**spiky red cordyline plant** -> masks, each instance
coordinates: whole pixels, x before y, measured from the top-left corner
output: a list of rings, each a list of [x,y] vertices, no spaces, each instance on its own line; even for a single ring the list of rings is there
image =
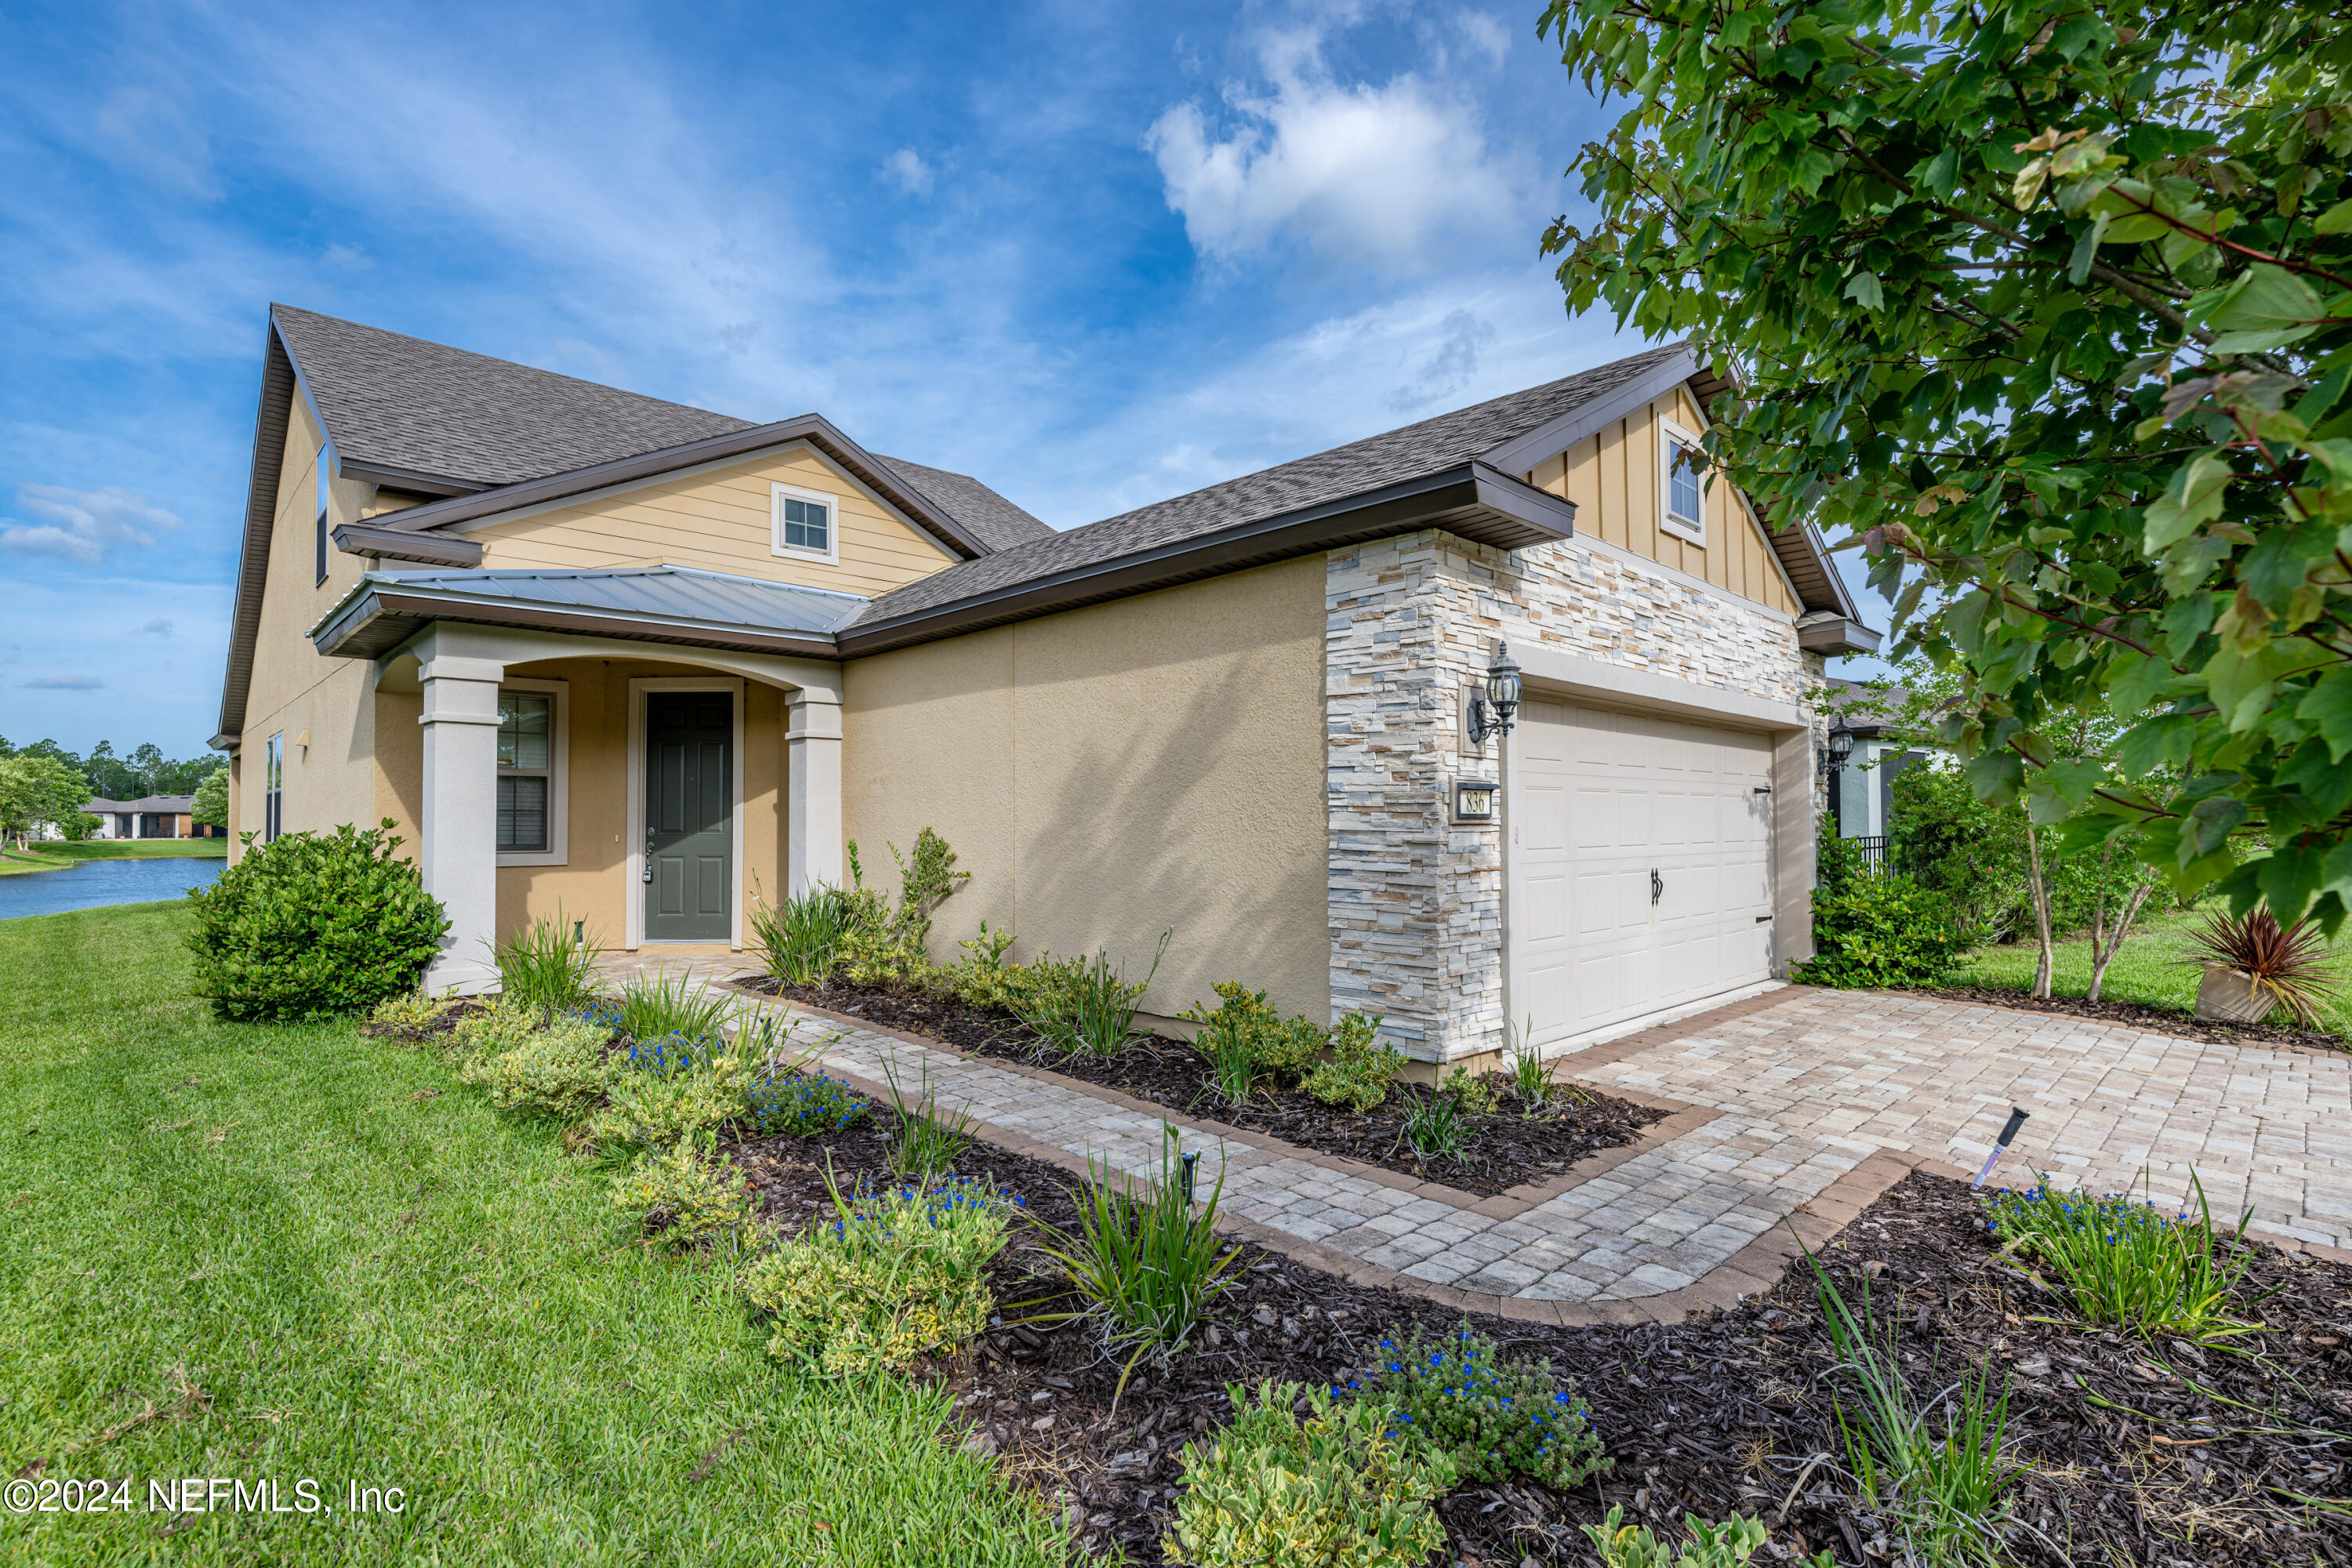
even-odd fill
[[[2283,927],[2269,909],[2259,907],[2242,918],[2218,909],[2208,913],[2202,924],[2189,931],[2189,962],[2220,963],[2242,973],[2305,1028],[2316,1027],[2321,1020],[2320,1006],[2340,991],[2343,982],[2329,964],[2326,940],[2315,924],[2302,919]]]

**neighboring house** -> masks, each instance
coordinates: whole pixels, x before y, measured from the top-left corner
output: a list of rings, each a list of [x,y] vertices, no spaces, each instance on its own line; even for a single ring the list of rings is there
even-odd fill
[[[685,953],[740,951],[753,902],[846,879],[853,839],[867,881],[896,894],[891,852],[936,826],[971,880],[939,910],[931,947],[944,958],[984,920],[1018,934],[1015,957],[1107,950],[1139,977],[1164,929],[1174,933],[1144,1005],[1163,1019],[1234,977],[1318,1018],[1362,1006],[1412,1056],[1450,1061],[1501,1049],[1509,1021],[1554,1051],[1674,1006],[1756,984],[1810,949],[1815,693],[1823,656],[1875,647],[1807,529],[1771,535],[1694,460],[1710,400],[1724,390],[1682,346],[1667,347],[1061,533],[975,479],[870,452],[818,414],[759,426],[280,306],[271,313],[220,735],[231,759],[232,835],[394,819],[454,925],[428,983],[473,990],[493,982],[488,943],[533,917],[583,919],[609,947]],[[1466,716],[1502,638],[1525,673],[1515,732],[1473,746]],[[1492,816],[1462,816],[1457,784],[1499,784]]]
[[[1873,840],[1876,850],[1883,853],[1890,821],[1894,782],[1909,767],[1937,763],[1944,757],[1941,750],[1891,732],[1912,693],[1903,687],[1877,688],[1832,677],[1822,706],[1833,725],[1842,720],[1853,744],[1844,763],[1830,771],[1829,809],[1840,837]]]
[[[82,809],[100,818],[100,825],[89,837],[108,839],[176,838],[208,836],[211,830],[194,827],[191,815],[194,805],[194,795],[150,796],[126,802],[92,798]]]

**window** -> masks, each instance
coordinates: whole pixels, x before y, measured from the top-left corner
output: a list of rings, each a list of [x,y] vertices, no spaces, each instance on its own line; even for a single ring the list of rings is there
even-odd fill
[[[496,759],[496,853],[500,865],[565,865],[564,778],[563,731],[566,715],[566,685],[557,680],[534,680],[503,685],[499,690]]]
[[[775,554],[838,562],[838,544],[835,498],[776,483],[772,486],[772,552]]]
[[[322,449],[317,465],[315,544],[315,583],[323,583],[328,574],[329,554],[330,471],[326,454]]]
[[[268,737],[266,744],[264,841],[268,842],[278,837],[282,829],[282,804],[283,736],[281,732]]]
[[[1706,459],[1697,437],[1670,421],[1661,419],[1661,527],[1664,531],[1704,547],[1706,541],[1704,498],[1706,483]]]

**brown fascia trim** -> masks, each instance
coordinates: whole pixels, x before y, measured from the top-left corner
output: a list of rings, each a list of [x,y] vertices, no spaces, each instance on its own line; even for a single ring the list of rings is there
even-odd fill
[[[1545,459],[1560,453],[1695,376],[1697,369],[1696,356],[1686,345],[1653,370],[1589,405],[1576,407],[1487,453],[1482,460],[1496,468],[1516,475],[1529,471]]]
[[[481,543],[463,537],[406,531],[368,521],[339,525],[331,535],[339,550],[347,553],[436,565],[472,568],[480,566],[484,552]]]
[[[960,556],[969,560],[995,552],[916,492],[821,416],[811,414],[687,444],[425,503],[399,512],[396,527],[404,531],[438,531],[491,519],[500,513],[552,501],[795,441],[804,441],[826,454]],[[422,488],[422,480],[414,478],[394,481],[405,488]]]
[[[846,629],[837,636],[841,657],[851,658],[932,640],[1305,554],[1423,529],[1438,529],[1507,551],[1572,536],[1575,505],[1476,460],[1376,490],[1008,584],[940,605]]]
[[[385,488],[445,498],[460,497],[479,493],[492,488],[488,485],[344,457],[338,453],[337,473],[340,477],[367,480]]]
[[[1854,619],[1827,612],[1814,612],[1798,622],[1798,646],[1806,651],[1832,654],[1866,654],[1875,652],[1884,641],[1881,634]]]
[[[708,626],[415,593],[375,589],[360,599],[312,636],[318,652],[331,657],[376,658],[398,646],[425,625],[439,621],[547,630],[635,641],[832,659],[840,658],[833,638],[826,634],[760,633],[744,627]]]
[[[218,733],[235,737],[242,729],[270,551],[279,478],[293,399],[297,390],[294,365],[272,319],[266,331],[264,374],[257,416],[246,519],[240,542],[231,637],[225,673]]]

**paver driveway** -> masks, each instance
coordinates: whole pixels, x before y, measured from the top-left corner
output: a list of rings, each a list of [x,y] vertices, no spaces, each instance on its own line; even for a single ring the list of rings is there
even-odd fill
[[[2032,1113],[2001,1169],[2011,1184],[2042,1171],[2102,1191],[2135,1183],[2145,1166],[2158,1202],[2179,1201],[2194,1169],[2220,1215],[2252,1203],[2256,1230],[2338,1248],[2352,1242],[2352,1062],[2309,1052],[2211,1045],[2116,1026],[1906,995],[1786,988],[1565,1058],[1563,1075],[1604,1089],[1669,1099],[1717,1114],[1682,1117],[1683,1131],[1540,1201],[1478,1200],[1231,1131],[1204,1161],[1203,1181],[1223,1173],[1224,1207],[1264,1237],[1288,1238],[1338,1267],[1353,1260],[1511,1310],[1547,1302],[1633,1303],[1738,1274],[1735,1259],[1874,1155],[1977,1167],[2013,1103]],[[1069,1080],[1041,1077],[896,1036],[802,1016],[794,1026],[803,1040],[822,1040],[824,1066],[875,1083],[888,1067],[903,1084],[927,1081],[944,1105],[967,1105],[989,1133],[1142,1173],[1157,1169],[1163,1117]],[[695,960],[695,970],[715,980],[733,966]],[[614,959],[613,970],[651,968],[650,959]]]

